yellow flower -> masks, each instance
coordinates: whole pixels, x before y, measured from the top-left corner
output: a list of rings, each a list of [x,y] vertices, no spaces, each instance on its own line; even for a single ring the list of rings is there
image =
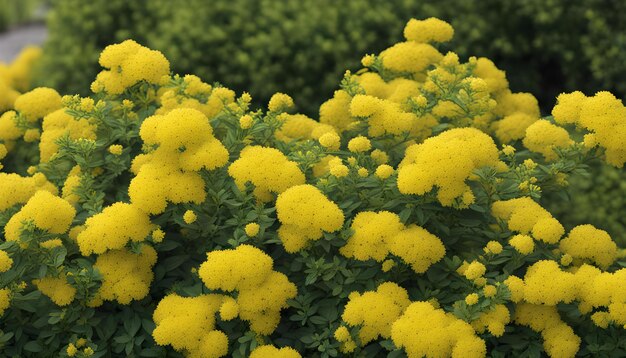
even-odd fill
[[[426,139],[423,143],[413,145],[407,148],[404,158],[398,168],[398,189],[403,194],[410,194],[423,195],[437,187],[437,198],[443,206],[452,206],[454,199],[471,190],[466,181],[470,176],[473,170],[487,166],[496,166],[500,163],[497,148],[491,137],[474,128],[459,128],[446,131],[437,136]]]
[[[70,343],[67,348],[66,351],[67,355],[70,357],[74,357],[78,352],[78,350],[76,346],[72,343]]]
[[[152,239],[155,243],[159,243],[162,242],[165,236],[165,233],[159,228],[152,231],[151,237],[152,235]]]
[[[493,297],[497,293],[497,289],[495,286],[491,285],[487,285],[483,287],[483,293],[485,297]]]
[[[76,288],[75,288],[67,282],[66,278],[62,277],[54,278],[56,277],[46,277],[41,279],[33,280],[33,284],[37,287],[37,289],[47,296],[56,304],[60,306],[67,306],[73,301],[76,293]]]
[[[473,305],[477,303],[479,298],[478,294],[474,293],[470,293],[472,294],[467,295],[465,299],[466,304],[469,305]]]
[[[333,132],[328,132],[330,133],[326,133],[319,137],[319,143],[324,147],[329,149],[330,150],[338,150],[340,146],[340,136]]]
[[[246,225],[244,230],[249,237],[254,237],[259,233],[260,225],[257,223],[250,223]]]
[[[432,17],[424,20],[410,19],[404,29],[404,36],[407,40],[421,43],[432,42],[444,42],[449,41],[453,37],[454,31],[451,25],[446,22]]]
[[[369,139],[365,137],[361,136],[357,136],[349,141],[348,145],[348,149],[352,152],[358,153],[359,152],[363,152],[367,151],[371,149],[371,144]]]
[[[186,224],[191,224],[193,223],[197,220],[197,216],[194,211],[190,210],[186,210],[183,216],[183,219]]]
[[[286,251],[291,253],[296,252],[304,248],[308,242],[318,240],[322,237],[324,232],[335,232],[343,227],[344,215],[340,208],[333,202],[328,199],[320,190],[313,186],[308,184],[293,186],[278,196],[276,203],[277,216],[282,225],[278,230],[278,235],[284,246]]]
[[[489,241],[484,249],[485,252],[494,254],[498,254],[502,252],[503,248],[501,244],[499,242],[495,241]]]
[[[123,150],[123,146],[119,145],[110,145],[108,149],[109,153],[110,153],[117,156],[121,155]]]
[[[273,346],[269,345],[261,345],[254,349],[250,354],[249,358],[301,358],[301,355],[294,349],[290,347],[277,348]]]
[[[243,115],[245,116],[240,117],[239,122],[241,128],[243,129],[247,129],[251,128],[252,124],[253,124],[253,120],[252,116],[248,115]]]
[[[268,105],[268,109],[272,112],[280,112],[292,108],[294,105],[293,99],[289,95],[282,93],[275,93],[270,99]]]
[[[381,164],[383,165],[378,166],[375,172],[375,174],[378,178],[382,179],[386,179],[390,177],[394,172],[394,168],[386,164]]]
[[[33,122],[44,117],[48,114],[54,112],[62,107],[62,100],[60,95],[54,89],[43,87],[39,87],[21,95],[15,101],[15,109],[23,115],[29,121]]]
[[[486,267],[481,263],[477,261],[474,261],[469,264],[464,272],[464,276],[469,280],[474,280],[482,276],[486,273]]]
[[[97,92],[103,90],[110,94],[120,94],[127,88],[141,81],[156,84],[160,83],[162,77],[168,75],[170,71],[170,64],[161,52],[152,50],[142,46],[132,40],[126,40],[121,43],[107,46],[102,52],[99,59],[100,65],[107,69],[100,72],[92,84],[92,91]]]
[[[0,273],[6,272],[10,269],[13,264],[13,261],[6,251],[2,250],[0,250]]]
[[[531,236],[518,234],[514,236],[509,240],[509,244],[515,248],[515,250],[522,254],[527,255],[533,252],[534,248],[534,242]]]

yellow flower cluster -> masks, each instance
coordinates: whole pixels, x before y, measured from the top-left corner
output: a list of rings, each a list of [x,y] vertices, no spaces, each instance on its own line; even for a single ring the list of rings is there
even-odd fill
[[[1,289],[0,290],[0,317],[4,314],[5,310],[10,306],[11,296],[11,290],[8,288],[3,288]]]
[[[572,258],[592,261],[599,267],[606,270],[616,260],[618,251],[617,246],[612,240],[610,236],[606,231],[598,229],[591,225],[580,225],[572,229],[567,236],[567,237],[560,241],[559,246],[560,250],[564,253],[569,254]]]
[[[571,139],[567,131],[563,128],[555,125],[546,120],[538,120],[528,127],[523,141],[524,146],[531,151],[541,153],[547,161],[549,161],[557,159],[557,153],[553,150],[556,148],[565,148],[574,143]]]
[[[605,149],[606,162],[620,168],[625,164],[626,158],[626,109],[621,100],[610,93],[605,91],[598,92],[592,97],[587,97],[582,93],[577,91],[572,93],[558,95],[557,104],[552,111],[555,121],[560,124],[573,124],[590,132],[593,140],[585,138],[588,142],[596,143]]]
[[[343,226],[344,216],[340,208],[333,202],[328,199],[320,190],[313,186],[308,184],[293,186],[286,190],[279,195],[276,201],[276,206],[277,216],[282,225],[278,230],[278,235],[284,246],[286,251],[291,253],[296,252],[302,249],[307,245],[308,241],[319,240],[322,236],[324,232],[334,232],[338,230]]]
[[[198,204],[204,201],[206,194],[202,178],[198,172],[202,169],[212,170],[224,166],[228,160],[228,152],[221,142],[214,137],[211,125],[204,114],[194,109],[182,108],[173,110],[165,115],[156,115],[146,118],[141,126],[140,135],[146,146],[158,146],[154,151],[136,157],[133,162],[133,170],[137,176],[130,182],[129,195],[132,203],[148,213],[157,214],[164,211],[168,202],[177,203],[192,202]]]
[[[428,302],[421,302],[417,301],[410,304],[399,318],[393,324],[391,331],[391,337],[395,345],[406,350],[408,357],[412,358],[425,357],[452,357],[456,358],[467,357],[484,357],[486,353],[485,342],[477,336],[471,325],[440,309],[436,309]]]
[[[188,352],[190,358],[218,358],[228,355],[228,337],[221,331],[215,329],[216,319],[215,315],[224,301],[224,296],[215,294],[207,294],[195,297],[182,297],[175,294],[170,294],[161,300],[154,312],[153,317],[156,327],[152,334],[157,344],[162,345],[171,345],[175,350]]]
[[[398,43],[380,53],[380,57],[385,68],[399,73],[418,74],[424,71],[431,65],[441,60],[442,54],[427,42],[444,42],[450,40],[453,35],[453,29],[449,24],[437,19],[431,18],[426,20],[411,20],[406,26],[404,30],[404,35],[407,41]]]
[[[37,60],[41,57],[42,53],[40,48],[30,46],[23,49],[13,62],[9,64],[0,63],[0,113],[13,108],[14,102],[21,92],[27,91],[30,87],[32,69]]]
[[[275,93],[270,99],[268,104],[268,108],[270,112],[280,112],[292,108],[294,105],[293,99],[289,95],[282,93]]]
[[[188,108],[195,109],[201,112],[209,118],[212,118],[220,112],[225,106],[234,102],[235,96],[235,92],[229,89],[222,87],[213,87],[206,83],[202,82],[200,78],[194,75],[185,75],[183,79],[183,85],[169,89],[165,89],[160,96],[159,99],[161,105],[155,113],[160,115],[164,115],[177,108]]]
[[[290,347],[277,348],[273,346],[269,345],[262,345],[254,349],[250,354],[249,358],[301,358],[301,355],[294,349]]]
[[[20,241],[20,236],[23,229],[23,222],[32,221],[37,228],[44,230],[52,234],[62,234],[66,233],[76,214],[76,211],[73,206],[63,199],[56,196],[47,191],[41,190],[36,192],[20,210],[20,211],[13,215],[5,227],[5,236],[7,241]]]
[[[43,131],[41,135],[39,146],[40,152],[40,163],[48,162],[58,150],[57,140],[63,136],[68,135],[70,139],[76,140],[82,138],[92,140],[96,140],[96,126],[92,124],[86,118],[76,119],[67,113],[65,108],[61,108],[45,116],[43,120],[42,127]]]
[[[516,305],[515,316],[515,322],[529,327],[535,331],[540,332],[544,340],[543,346],[549,357],[574,357],[578,351],[581,340],[567,324],[562,321],[555,306],[537,305],[526,303]]]
[[[243,320],[248,321],[252,330],[263,335],[269,335],[275,330],[280,320],[280,312],[286,305],[287,300],[296,297],[297,289],[295,285],[289,281],[286,275],[273,270],[273,262],[272,258],[259,249],[249,245],[240,245],[235,249],[210,251],[207,255],[207,260],[199,267],[198,274],[208,289],[215,290],[220,290],[228,292],[237,291],[236,303],[239,308],[239,317]]]
[[[25,131],[17,126],[17,113],[14,111],[7,111],[0,116],[0,140],[3,140],[6,144],[8,146],[4,149],[10,150],[12,147],[14,142],[25,134]]]
[[[506,221],[510,230],[524,234],[531,234],[534,239],[553,244],[558,242],[564,234],[564,228],[550,213],[529,197],[524,197],[520,198],[495,202],[492,206],[492,214],[497,218]],[[520,251],[533,251],[529,247],[528,243],[521,238],[518,239],[520,247],[525,247]]]
[[[392,282],[386,282],[379,285],[375,291],[368,291],[361,294],[357,292],[352,292],[342,314],[342,319],[348,326],[360,326],[359,337],[361,345],[365,346],[370,342],[380,337],[388,339],[391,337],[391,331],[393,323],[400,317],[407,306],[411,303],[407,291],[403,288]],[[349,347],[353,345],[352,338],[348,335],[343,337],[340,332],[345,332],[345,328],[340,328],[338,334],[341,342]]]
[[[399,104],[390,100],[378,98],[370,95],[356,95],[350,103],[349,112],[351,116],[356,117],[367,118],[367,122],[369,127],[368,134],[371,137],[379,137],[387,134],[396,135],[411,131],[418,121],[418,117],[411,113],[402,111]],[[380,78],[376,73],[371,75]]]
[[[498,158],[498,149],[490,136],[474,128],[459,128],[446,131],[437,136],[426,139],[423,143],[413,145],[407,148],[404,158],[398,168],[398,188],[401,193],[422,195],[437,187],[437,197],[442,205],[451,206],[456,198],[461,198],[462,204],[466,206],[474,202],[474,195],[466,182],[473,170],[483,167],[490,166],[498,167],[501,163]]]
[[[491,309],[481,314],[479,318],[471,323],[473,328],[479,333],[483,334],[486,329],[495,337],[501,337],[505,331],[505,327],[510,321],[510,313],[507,307],[502,304],[497,304]]]
[[[55,111],[62,107],[62,100],[58,92],[53,89],[44,87],[40,87],[32,90],[19,96],[15,101],[14,106],[15,110],[25,117],[26,120],[33,122],[45,117],[46,115]]]
[[[247,236],[251,237],[255,237],[259,232],[260,228],[260,225],[257,223],[250,223],[245,226],[244,230]]]
[[[296,185],[300,185],[305,183],[305,176],[295,162],[289,161],[287,157],[277,149],[273,148],[258,146],[249,146],[242,150],[239,158],[230,165],[228,169],[229,174],[242,191],[245,187],[246,183],[250,183],[254,185],[254,193],[257,198],[262,201],[269,201],[273,199],[272,193],[280,194],[289,188]]]
[[[49,297],[53,302],[59,306],[67,306],[73,301],[76,293],[76,289],[68,283],[65,277],[46,277],[41,279],[33,280],[33,283],[42,294]]]
[[[287,143],[296,140],[302,140],[311,139],[320,140],[320,143],[324,142],[323,137],[328,139],[330,137],[332,141],[336,140],[338,141],[328,146],[338,149],[339,142],[339,138],[334,128],[327,124],[322,124],[302,114],[294,114],[282,113],[276,118],[281,121],[280,129],[274,133],[275,138]]]
[[[100,65],[110,70],[103,70],[97,76],[91,87],[93,92],[101,92],[103,90],[109,94],[120,94],[127,88],[141,81],[145,81],[149,83],[155,84],[159,83],[162,77],[168,75],[170,71],[170,64],[161,52],[152,50],[142,46],[132,40],[127,40],[121,43],[107,46],[101,53],[99,61]]]
[[[141,252],[138,254],[132,252],[127,249],[113,250],[108,251],[98,256],[94,266],[102,276],[102,285],[98,291],[98,295],[97,300],[115,300],[121,304],[128,304],[133,300],[139,300],[144,298],[148,293],[154,275],[152,269],[157,260],[157,252],[150,246],[145,244],[141,246]]]
[[[593,309],[609,308],[603,321],[620,325],[626,325],[626,288],[619,283],[626,278],[626,269],[621,269],[613,273],[603,272],[599,269],[587,264],[574,268],[571,272],[561,270],[557,262],[548,260],[541,260],[530,266],[523,280],[511,275],[505,282],[512,294],[511,300],[518,303],[518,307],[528,304],[544,307],[551,307],[555,308],[558,303],[570,303],[574,301],[578,302],[579,311],[584,314],[590,313]],[[600,319],[596,316],[595,320]]]
[[[446,22],[432,17],[424,20],[410,19],[404,29],[404,36],[408,41],[412,41],[420,43],[433,42],[446,42],[452,39],[454,32],[454,30],[451,25]]]
[[[118,202],[106,207],[102,212],[88,218],[85,223],[85,227],[83,231],[79,233],[76,240],[81,252],[85,257],[91,254],[102,254],[108,250],[116,250],[121,249],[130,241],[137,242],[141,242],[149,235],[153,228],[149,216],[135,205],[126,203]]]
[[[0,273],[3,273],[9,270],[13,264],[13,261],[6,251],[2,250],[0,250]]]
[[[197,216],[194,211],[190,210],[188,210],[184,213],[183,217],[183,221],[188,224],[192,224],[193,223],[197,220]]]
[[[47,191],[55,195],[59,193],[55,185],[50,183],[43,174],[37,173],[32,176],[27,177],[23,177],[17,174],[11,173],[0,173],[0,213],[17,204],[25,203],[39,190]]]
[[[351,227],[354,232],[345,245],[340,248],[340,253],[347,257],[362,261],[373,259],[379,262],[383,262],[389,254],[395,255],[411,266],[416,273],[423,273],[433,264],[439,261],[445,254],[445,248],[441,240],[424,229],[414,225],[405,227],[400,220],[399,216],[390,212],[382,211],[380,212],[361,212],[355,216]]]

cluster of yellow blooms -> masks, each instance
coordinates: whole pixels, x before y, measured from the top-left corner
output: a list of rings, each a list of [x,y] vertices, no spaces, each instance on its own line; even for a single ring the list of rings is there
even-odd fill
[[[212,118],[220,112],[225,106],[234,103],[235,92],[229,89],[222,87],[213,87],[206,83],[202,82],[200,78],[194,75],[185,75],[182,80],[182,86],[166,87],[162,87],[157,94],[159,97],[160,107],[156,110],[156,114],[166,114],[170,111],[179,108],[190,108],[195,109],[201,112],[209,118]],[[170,77],[162,77],[161,83],[166,82]]]
[[[199,267],[198,274],[208,289],[230,292],[237,291],[235,310],[234,315],[229,314],[229,319],[239,316],[243,320],[248,321],[252,330],[260,334],[268,335],[274,331],[280,320],[280,312],[286,305],[287,300],[295,297],[297,290],[296,286],[288,280],[287,276],[282,273],[273,270],[273,259],[260,249],[247,245],[241,245],[234,249],[212,251],[207,254],[207,260]]]
[[[527,128],[523,143],[525,147],[534,152],[541,153],[547,161],[556,159],[557,155],[554,151],[555,148],[566,148],[573,143],[567,131],[563,128],[553,124],[546,120],[538,120]]]
[[[66,201],[54,195],[47,191],[41,190],[36,192],[18,212],[12,216],[5,226],[5,237],[7,241],[13,241],[20,242],[20,237],[24,228],[24,222],[32,222],[35,227],[51,234],[63,234],[67,232],[74,218],[76,211],[74,207]]]
[[[504,165],[499,160],[497,147],[490,136],[474,128],[459,128],[446,131],[437,136],[426,139],[423,143],[413,145],[407,148],[404,158],[399,166],[398,175],[398,188],[401,193],[422,195],[437,187],[437,197],[443,206],[451,206],[456,198],[461,198],[462,206],[468,206],[474,202],[474,195],[466,182],[473,170],[483,167]]]
[[[290,347],[277,348],[273,346],[267,345],[263,345],[254,349],[250,354],[250,358],[301,358],[301,355],[297,351]]]
[[[228,152],[221,142],[214,137],[212,129],[206,116],[198,110],[186,108],[172,110],[165,115],[156,115],[146,118],[141,126],[140,135],[144,142],[144,146],[157,147],[153,151],[136,157],[133,161],[132,171],[137,175],[130,183],[129,194],[132,203],[149,214],[157,214],[164,211],[168,202],[177,203],[193,202],[198,204],[204,201],[206,194],[204,187],[204,182],[198,172],[202,169],[211,170],[225,165],[228,159]]]
[[[140,245],[141,252],[137,254],[125,248],[116,250],[111,250],[98,256],[94,266],[102,274],[102,284],[91,304],[94,306],[99,306],[103,300],[115,300],[121,304],[128,304],[133,300],[139,300],[144,298],[148,293],[154,275],[152,269],[157,260],[157,252],[149,245]]]
[[[36,62],[42,55],[41,49],[34,47],[26,47],[11,64],[5,64],[0,62],[0,113],[13,108],[14,102],[21,92],[27,91],[30,86],[32,68]]]
[[[171,345],[175,350],[188,352],[190,358],[216,358],[225,356],[228,351],[228,338],[224,332],[215,329],[216,315],[224,301],[226,297],[216,294],[207,294],[195,297],[182,297],[175,294],[170,294],[161,300],[154,312],[153,317],[156,327],[153,332],[154,339],[160,345]]]
[[[394,323],[402,314],[405,309],[411,303],[407,291],[393,282],[386,282],[379,285],[375,291],[368,291],[361,294],[357,292],[352,292],[342,314],[342,319],[348,326],[359,326],[359,341],[363,347],[370,342],[380,337],[388,339],[391,337],[391,330]],[[356,344],[345,326],[341,326],[335,331],[335,336],[338,341],[342,342],[342,350],[346,352],[352,352],[356,348]]]
[[[308,184],[293,186],[280,194],[276,201],[276,206],[277,216],[282,225],[278,230],[278,235],[284,246],[286,251],[291,253],[296,252],[305,247],[309,240],[317,240],[321,238],[324,232],[334,232],[338,230],[343,226],[344,216],[340,208],[333,202],[328,199],[320,190],[313,186]]]
[[[522,197],[520,198],[495,202],[492,206],[492,214],[497,218],[506,222],[510,230],[516,232],[523,234],[528,234],[532,233],[532,237],[546,243],[553,244],[558,242],[564,234],[564,228],[550,213],[529,197]]]
[[[433,264],[442,259],[445,254],[445,248],[440,239],[423,228],[415,225],[407,227],[401,222],[398,215],[390,212],[384,211],[380,212],[363,212],[356,214],[351,227],[354,232],[345,245],[340,248],[340,252],[345,256],[358,260],[365,261],[372,259],[382,263],[389,254],[395,255],[411,266],[416,273],[423,273]]]
[[[93,254],[102,254],[108,250],[119,250],[126,246],[129,241],[140,242],[144,240],[152,230],[152,226],[149,216],[135,205],[119,202],[105,208],[102,212],[88,218],[85,223],[84,228],[78,235],[76,239],[82,254],[86,256]]]
[[[100,72],[91,87],[94,92],[98,92],[105,91],[109,94],[121,94],[125,89],[134,85],[141,81],[145,81],[154,84],[159,83],[162,77],[168,75],[170,71],[169,61],[165,58],[161,52],[152,50],[140,45],[132,40],[127,40],[121,43],[107,46],[100,55],[99,64],[108,69]]]
[[[16,98],[14,103],[15,111],[6,111],[0,118],[0,139],[9,145],[9,149],[13,147],[15,141],[21,138],[26,142],[34,142],[39,140],[41,136],[39,125],[39,121],[46,116],[62,107],[62,101],[61,96],[54,90],[49,88],[41,87],[23,94]]]
[[[58,190],[54,184],[50,183],[44,175],[40,173],[37,173],[32,176],[25,177],[12,173],[0,173],[0,211],[4,211],[17,204],[21,204],[26,203],[38,190],[47,191],[53,194],[58,194]]]
[[[563,125],[572,124],[589,132],[584,139],[585,146],[589,148],[599,146],[605,148],[606,162],[612,165],[621,168],[626,161],[626,144],[625,140],[626,132],[626,108],[621,101],[609,92],[601,91],[591,98],[577,91],[572,93],[558,95],[557,104],[553,109],[552,114],[556,122]]]
[[[410,304],[393,324],[391,331],[391,337],[395,345],[405,349],[409,357],[484,357],[486,353],[486,346],[484,341],[478,337],[471,325],[440,309],[435,308],[431,303],[418,301]]]
[[[578,350],[581,341],[579,337],[575,335],[571,327],[570,327],[562,321],[555,306],[537,305],[526,303],[516,305],[515,322],[529,327],[535,331],[540,332],[544,340],[544,348],[547,354],[551,357],[574,357]]]
[[[240,157],[229,166],[228,172],[235,182],[241,189],[245,188],[246,183],[250,183],[254,185],[254,194],[260,200],[265,201],[269,201],[273,198],[272,193],[279,194],[291,187],[297,185],[301,185],[305,183],[305,177],[296,162],[291,161],[281,152],[277,149],[273,148],[258,146],[248,146],[241,151]]]
[[[72,116],[66,113],[67,108],[61,108],[51,112],[43,118],[42,127],[42,132],[39,145],[40,153],[40,161],[43,163],[49,161],[58,150],[57,140],[66,135],[71,139],[75,140],[80,139],[96,140],[96,126],[91,123],[88,119],[84,118],[76,119]]]

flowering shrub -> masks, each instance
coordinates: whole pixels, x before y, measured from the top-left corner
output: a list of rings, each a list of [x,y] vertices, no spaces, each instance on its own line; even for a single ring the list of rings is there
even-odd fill
[[[155,0],[143,2],[119,0],[93,0],[86,4],[80,0],[51,0],[51,14],[48,21],[49,38],[38,79],[40,85],[52,87],[67,93],[88,94],[88,85],[100,69],[97,65],[98,54],[105,46],[131,38],[165,54],[178,74],[192,73],[210,82],[217,81],[238,92],[251,91],[257,103],[266,103],[274,92],[297,94],[299,110],[308,115],[316,115],[318,106],[332,93],[345,69],[357,70],[359,65],[355,54],[377,53],[402,37],[401,25],[412,17],[423,18],[434,16],[451,22],[458,34],[451,46],[463,59],[476,54],[494,59],[508,74],[515,89],[535,93],[546,113],[558,92],[579,90],[590,93],[603,89],[614,91],[622,99],[626,94],[626,72],[621,64],[626,63],[625,38],[619,34],[625,20],[626,4],[620,1],[590,0],[575,2],[564,0],[482,0],[459,0],[444,2],[438,0],[346,1],[339,4],[331,0],[263,0],[251,5],[249,1]]]
[[[461,62],[455,52],[440,53],[439,43],[451,40],[454,29],[441,19],[410,20],[403,31],[406,40],[362,59],[363,69],[356,73],[346,72],[338,90],[320,108],[319,121],[291,112],[295,101],[284,92],[273,95],[265,110],[251,108],[251,95],[204,82],[194,75],[172,75],[165,56],[129,40],[106,48],[99,59],[103,69],[92,84],[92,97],[64,96],[49,88],[38,88],[18,96],[0,121],[1,158],[10,161],[23,147],[35,152],[25,173],[0,172],[0,278],[1,350],[8,356],[56,356],[319,357],[352,356],[427,357],[538,356],[564,357],[626,354],[623,337],[626,320],[626,259],[608,232],[583,222],[568,231],[539,201],[565,190],[568,179],[587,170],[590,160],[621,168],[625,161],[626,107],[606,91],[590,97],[577,93],[560,95],[551,117],[540,118],[537,101],[531,94],[511,92],[504,73],[485,57]],[[568,134],[579,131],[581,140]]]

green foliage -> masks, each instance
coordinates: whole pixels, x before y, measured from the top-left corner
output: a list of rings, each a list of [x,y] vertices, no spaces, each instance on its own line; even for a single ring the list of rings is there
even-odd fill
[[[545,203],[549,203],[548,208],[561,222],[568,230],[582,222],[587,222],[610,233],[612,237],[620,247],[626,247],[626,221],[623,216],[626,209],[626,199],[624,194],[626,190],[626,174],[623,169],[618,169],[597,163],[590,169],[590,175],[572,177],[565,197],[559,197],[549,196]]]
[[[378,52],[388,44],[401,40],[401,24],[412,18],[438,17],[451,23],[457,31],[452,46],[461,57],[472,55],[489,57],[508,73],[514,91],[526,91],[535,94],[544,109],[553,106],[555,96],[561,92],[581,90],[589,94],[599,90],[613,91],[620,98],[626,93],[626,72],[623,66],[626,61],[626,36],[620,30],[626,20],[626,4],[619,1],[594,0],[590,1],[544,0],[486,1],[454,0],[333,1],[329,0],[246,1],[159,0],[147,1],[97,0],[86,2],[78,0],[52,0],[53,9],[48,23],[50,34],[38,82],[66,93],[86,93],[90,79],[96,75],[98,54],[104,46],[130,38],[164,53],[173,63],[176,73],[195,73],[208,82],[218,81],[239,92],[247,90],[261,103],[265,103],[274,92],[297,93],[295,100],[301,112],[314,116],[320,103],[330,96],[345,69],[359,69],[358,56]]]
[[[35,17],[35,10],[45,1],[41,0],[0,0],[0,32],[4,31],[12,26],[31,20]]]

